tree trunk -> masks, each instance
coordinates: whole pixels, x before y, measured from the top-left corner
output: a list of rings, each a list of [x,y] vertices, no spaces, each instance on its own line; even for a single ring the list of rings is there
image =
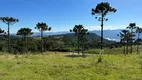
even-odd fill
[[[10,23],[8,21],[8,53],[10,53]]]
[[[125,46],[125,42],[124,45],[124,54],[126,54]]]
[[[26,42],[26,37],[27,36],[23,35],[23,39],[24,37],[23,42],[24,43],[23,46],[24,52],[26,52],[26,47],[27,49]]]
[[[84,44],[82,41],[82,55],[83,57],[85,55],[84,50],[85,52]]]
[[[78,56],[79,54],[79,34],[78,36]]]
[[[41,31],[41,54],[43,51],[43,31]]]
[[[137,44],[137,55],[139,52],[139,41],[140,33],[138,33],[138,37]]]
[[[131,48],[130,52],[132,55],[132,42],[133,44],[132,36],[133,30],[131,28]]]
[[[101,21],[101,51],[103,48],[103,26],[104,16],[102,12]]]
[[[128,53],[128,39],[127,41],[126,52],[127,55]]]

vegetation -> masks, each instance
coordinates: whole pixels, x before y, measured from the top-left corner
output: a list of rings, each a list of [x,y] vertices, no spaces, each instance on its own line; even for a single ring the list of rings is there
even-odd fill
[[[10,55],[3,53],[4,55],[0,55],[0,80],[34,80],[32,79],[37,80],[41,79],[44,80],[95,80],[93,79],[98,80],[141,80],[142,76],[141,73],[142,75],[142,55],[140,54],[137,55],[133,54],[125,55],[113,52],[117,52],[115,51],[109,51],[114,53],[114,54],[103,54],[103,63],[97,63],[97,58],[100,56],[96,55],[89,55],[85,58],[83,57],[79,57],[75,58],[65,57],[65,55],[63,55],[67,53],[62,53],[54,54],[53,52],[43,53],[42,55],[38,54],[32,55],[33,54],[15,55]]]
[[[74,33],[69,33],[71,34],[54,35],[50,36],[44,36],[43,39],[43,50],[44,52],[48,51],[52,51],[69,52],[76,52],[77,50],[77,38]],[[26,41],[27,45],[26,46],[28,47],[25,47],[25,41],[23,40],[24,38],[20,36],[11,36],[11,53],[12,53],[16,54],[21,53],[21,54],[25,52],[24,49],[25,48],[27,48],[27,52],[40,52],[41,50],[41,44],[40,44],[41,42],[40,37],[37,36],[35,37],[26,36]],[[97,35],[93,33],[90,33],[84,37],[89,41],[85,41],[83,44],[85,45],[84,48],[86,49],[84,49],[85,51],[89,49],[96,49],[100,48],[99,45],[99,41],[100,37]],[[1,50],[0,51],[4,51],[4,53],[7,48],[7,45],[5,45],[7,42],[7,38],[5,36],[1,36],[0,39],[1,43],[0,41]],[[106,48],[112,45],[113,44],[115,44],[115,41],[110,41],[106,39],[104,39],[104,43]],[[82,49],[82,44],[79,46],[81,46]],[[80,50],[81,52],[81,49]]]
[[[70,34],[58,36],[43,36],[43,32],[48,31],[46,30],[50,31],[51,29],[46,23],[40,22],[42,23],[37,23],[35,29],[36,29],[41,33],[40,38],[38,37],[33,37],[27,36],[32,34],[31,29],[27,28],[21,28],[21,29],[17,31],[17,35],[21,35],[23,39],[21,41],[21,37],[13,36],[12,37],[11,41],[10,38],[10,25],[11,25],[19,21],[19,20],[12,17],[0,17],[0,20],[8,25],[8,37],[4,35],[0,38],[1,42],[0,46],[1,45],[2,46],[0,50],[5,52],[8,48],[8,52],[14,53],[14,54],[26,52],[35,52],[40,51],[41,53],[47,51],[70,51],[74,52],[78,51],[78,55],[80,50],[81,51],[80,47],[82,47],[82,53],[87,52],[84,50],[91,49],[99,49],[97,48],[101,46],[101,49],[105,48],[109,48],[118,47],[124,46],[124,55],[125,53],[125,45],[126,47],[126,54],[128,54],[128,47],[130,44],[131,41],[131,54],[132,52],[132,46],[136,44],[133,44],[137,42],[139,43],[141,39],[140,40],[140,32],[138,32],[138,27],[137,30],[134,30],[138,33],[139,37],[138,35],[139,40],[138,41],[132,38],[135,36],[135,32],[132,31],[135,29],[136,29],[136,23],[130,23],[128,27],[127,28],[131,31],[127,30],[124,33],[123,30],[120,34],[121,38],[121,42],[119,43],[114,42],[112,41],[108,41],[103,38],[103,33],[104,21],[105,21],[109,20],[104,17],[110,13],[114,13],[117,11],[114,7],[113,9],[108,2],[102,2],[98,4],[97,5],[96,7],[92,9],[92,15],[98,15],[101,17],[96,17],[100,22],[101,20],[101,37],[97,36],[93,37],[95,35],[90,33],[90,35],[88,35],[88,30],[86,29],[84,29],[83,25],[75,25],[75,26],[71,32],[75,32],[75,34],[77,37],[78,38],[69,37]],[[138,51],[138,44],[137,46],[137,53]],[[102,40],[99,42],[100,38]],[[8,38],[8,43],[7,40],[6,38]],[[10,45],[10,41],[12,42]],[[6,45],[4,44],[8,44],[8,46]],[[3,30],[0,31],[3,32]],[[51,40],[56,40],[54,41]],[[20,41],[21,43],[18,42]],[[28,42],[28,46],[27,44]],[[53,44],[50,44],[51,43]]]
[[[74,33],[65,34],[48,36],[43,36],[43,32],[52,30],[46,23],[40,22],[42,23],[37,23],[35,28],[41,33],[40,36],[30,36],[33,34],[32,29],[28,28],[22,28],[17,31],[17,36],[10,35],[10,25],[11,25],[19,21],[19,20],[12,17],[0,17],[0,20],[8,25],[8,30],[6,34],[0,27],[0,80],[95,80],[141,80],[142,78],[142,45],[141,47],[142,42],[142,38],[140,37],[142,32],[142,28],[136,26],[136,23],[130,23],[128,27],[120,32],[117,36],[120,36],[120,42],[110,41],[103,38],[103,33],[104,21],[109,20],[105,17],[110,13],[114,13],[117,11],[114,7],[113,9],[108,2],[100,2],[96,7],[92,9],[92,15],[98,15],[100,16],[95,18],[101,21],[101,37],[93,33],[89,33],[87,28],[86,30],[83,25],[75,25],[73,29],[69,31]],[[82,56],[80,53],[82,50]],[[6,54],[7,52],[12,54]],[[129,54],[129,49],[130,51],[131,54]],[[43,54],[38,54],[41,52]],[[77,56],[76,52],[78,52]],[[129,48],[130,45],[130,50]],[[137,50],[137,55],[136,53]]]

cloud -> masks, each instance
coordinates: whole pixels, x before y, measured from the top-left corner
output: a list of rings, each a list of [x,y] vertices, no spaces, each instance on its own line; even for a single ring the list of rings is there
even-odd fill
[[[127,27],[123,26],[104,26],[104,30],[112,30],[121,29],[125,29]],[[85,29],[92,30],[101,30],[101,26],[89,26],[84,28],[87,28]]]
[[[112,41],[116,41],[116,39],[106,38],[105,39]]]

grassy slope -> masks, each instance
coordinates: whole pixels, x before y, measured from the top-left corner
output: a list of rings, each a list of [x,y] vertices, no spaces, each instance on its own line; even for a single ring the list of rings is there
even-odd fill
[[[138,54],[139,55],[130,54],[132,55],[127,55],[125,56],[121,54],[117,55],[102,55],[103,59],[103,63],[97,63],[97,58],[100,56],[96,55],[91,55],[85,58],[81,57],[75,58],[66,57],[63,55],[54,54],[48,55],[30,55],[26,54],[28,55],[0,55],[0,80],[142,80],[142,55]]]

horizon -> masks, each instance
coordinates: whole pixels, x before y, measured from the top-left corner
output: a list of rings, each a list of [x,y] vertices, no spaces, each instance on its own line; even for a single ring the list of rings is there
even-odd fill
[[[104,39],[106,39],[112,41],[116,41],[116,42],[120,41],[120,40],[119,36],[115,36],[119,33],[119,31],[123,29],[114,29],[112,30],[106,29],[108,30],[104,30],[105,35],[104,33]],[[50,31],[46,31],[48,32],[44,32],[43,35],[46,36],[59,35],[66,34],[70,34],[74,32],[66,31],[56,31],[54,32]],[[90,30],[87,32],[95,34],[99,36],[102,36],[100,35],[101,31],[99,30]],[[41,33],[39,32],[32,32],[34,33],[30,36],[40,36]],[[16,33],[11,33],[11,35],[17,36]],[[112,31],[113,34],[110,35],[109,32]],[[117,32],[118,32],[118,33],[117,34]]]
[[[73,25],[82,24],[86,29],[91,30],[99,30],[101,29],[100,24],[100,22],[95,19],[95,16],[92,16],[91,13],[91,9],[96,7],[97,4],[101,2],[109,2],[112,7],[117,9],[117,12],[106,16],[107,19],[108,17],[108,21],[104,23],[104,30],[111,29],[109,30],[121,29],[125,29],[129,24],[129,23],[133,22],[140,26],[142,25],[141,23],[142,21],[139,17],[142,13],[141,8],[141,0],[137,0],[133,1],[127,0],[123,1],[123,0],[116,1],[108,0],[58,0],[60,1],[52,0],[47,1],[45,0],[29,0],[31,1],[25,0],[14,0],[12,1],[7,0],[1,1],[0,9],[4,10],[0,13],[1,18],[2,17],[8,16],[11,17],[18,18],[19,20],[20,21],[10,27],[10,32],[12,33],[16,33],[20,28],[27,27],[31,29],[32,29],[33,32],[39,32],[35,29],[34,28],[38,22],[45,22],[50,27],[52,27],[52,30],[49,32],[57,32],[68,31],[68,30],[73,28],[75,26]],[[7,25],[1,22],[0,25],[1,28],[5,30],[6,33],[7,31]],[[8,4],[7,5],[6,7],[2,7],[6,5],[4,4]],[[134,6],[133,5],[133,4],[138,4]]]
[[[46,31],[43,33],[54,33],[63,32],[67,32],[74,33],[69,31],[70,30],[66,31],[68,30],[64,31]],[[122,29],[104,29],[104,31],[108,31],[108,30],[112,31],[117,30],[124,30]],[[95,31],[102,31],[98,29],[99,30],[88,30],[88,32]],[[41,33],[39,31],[35,31],[34,33]],[[10,34],[16,34],[16,32],[12,33]]]

